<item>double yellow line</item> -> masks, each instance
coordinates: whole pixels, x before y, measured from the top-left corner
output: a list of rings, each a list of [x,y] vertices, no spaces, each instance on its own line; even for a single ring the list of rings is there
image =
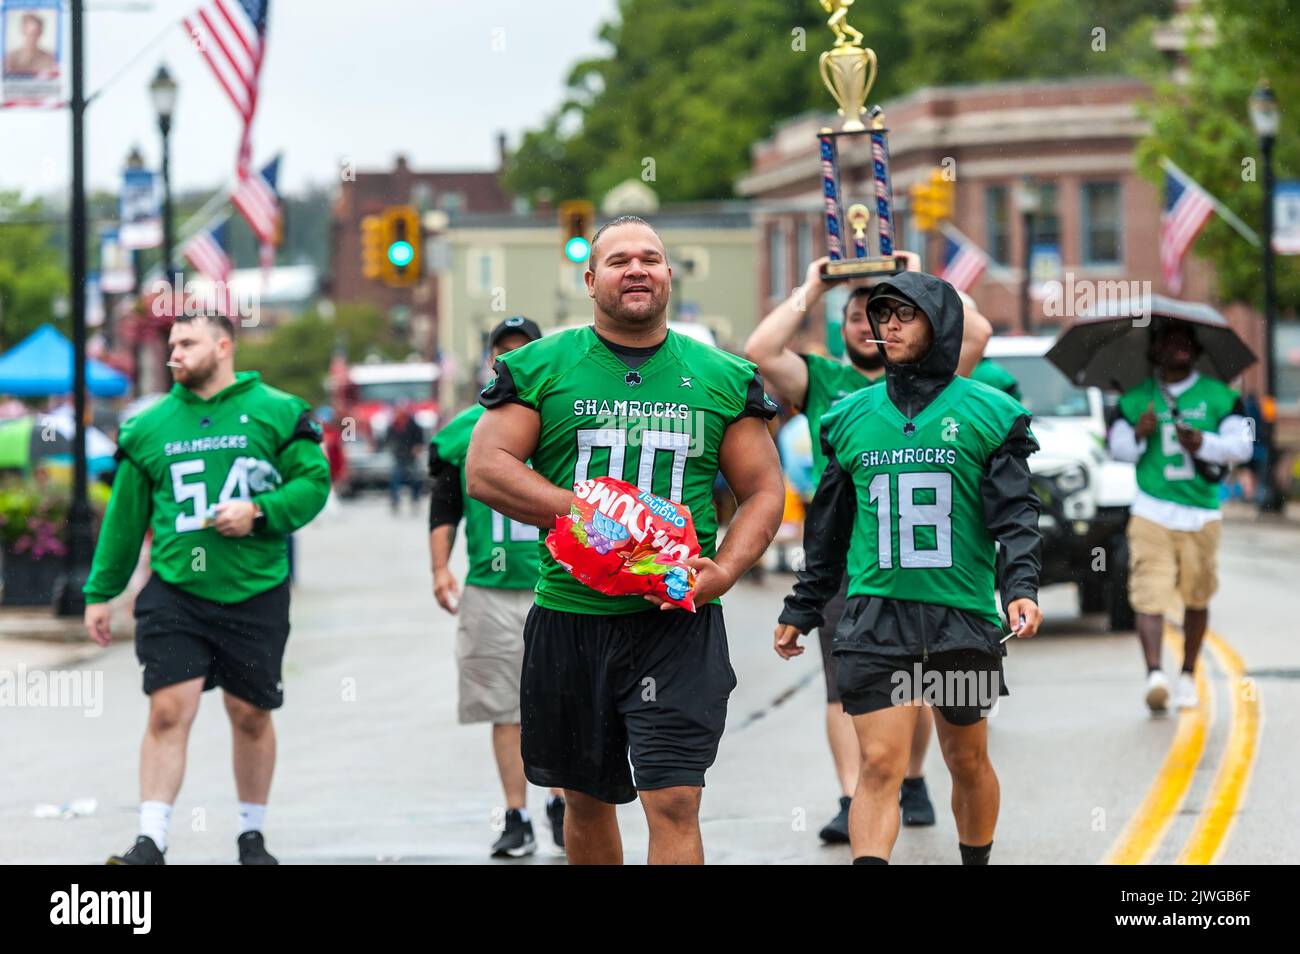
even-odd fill
[[[1243,799],[1258,743],[1260,720],[1258,696],[1253,682],[1245,676],[1244,664],[1235,651],[1217,634],[1207,630],[1205,644],[1227,676],[1229,695],[1230,726],[1225,750],[1209,792],[1192,831],[1175,861],[1180,864],[1212,864],[1224,847],[1232,821]],[[1202,706],[1181,712],[1177,733],[1160,769],[1136,812],[1102,861],[1108,864],[1140,864],[1150,862],[1182,804],[1202,758],[1217,695],[1205,674],[1204,667],[1198,667],[1197,684]],[[1173,644],[1176,638],[1172,627],[1166,626],[1165,641]]]

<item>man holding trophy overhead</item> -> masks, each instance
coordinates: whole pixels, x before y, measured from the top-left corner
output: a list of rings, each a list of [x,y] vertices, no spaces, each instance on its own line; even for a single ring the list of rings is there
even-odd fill
[[[887,864],[899,828],[899,790],[923,702],[934,707],[936,732],[953,781],[953,807],[963,864],[988,864],[998,812],[999,785],[988,756],[986,718],[1006,689],[1002,678],[1003,633],[994,592],[997,583],[1015,636],[1032,637],[1042,619],[1036,601],[1040,564],[1037,501],[1030,486],[1027,456],[1037,450],[1026,409],[1001,391],[958,376],[964,328],[964,307],[954,287],[933,276],[906,271],[906,257],[895,250],[886,132],[880,107],[872,109],[870,130],[861,121],[876,69],[876,57],[844,19],[850,0],[822,0],[838,40],[820,59],[821,76],[839,104],[843,129],[819,131],[828,259],[822,267],[823,280],[881,276],[867,298],[866,313],[885,364],[885,386],[870,385],[845,397],[823,416],[815,434],[827,464],[805,522],[805,565],[775,629],[775,650],[786,660],[802,653],[798,637],[825,623],[826,607],[847,575],[847,598],[833,642],[838,693],[858,737],[861,768],[847,823],[855,864]],[[864,204],[842,210],[837,141],[844,136],[870,136],[876,223],[874,243],[866,233],[872,215]]]

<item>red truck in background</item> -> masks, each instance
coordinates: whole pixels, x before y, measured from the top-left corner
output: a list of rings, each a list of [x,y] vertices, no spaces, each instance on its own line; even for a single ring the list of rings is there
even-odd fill
[[[432,436],[440,420],[436,395],[440,367],[433,362],[408,361],[404,362],[371,362],[334,368],[333,375],[334,404],[347,466],[336,488],[342,497],[352,497],[364,489],[388,487],[393,464],[392,454],[385,444],[388,428],[398,407],[404,405],[428,438]]]

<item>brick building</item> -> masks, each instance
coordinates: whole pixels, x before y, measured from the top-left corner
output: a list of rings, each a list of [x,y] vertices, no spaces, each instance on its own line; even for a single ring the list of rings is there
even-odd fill
[[[1075,281],[1149,281],[1155,294],[1167,294],[1159,263],[1160,190],[1135,172],[1134,148],[1147,129],[1137,106],[1149,91],[1139,80],[1115,78],[925,88],[884,106],[889,134],[892,182],[901,246],[921,253],[927,272],[941,270],[942,239],[918,234],[906,213],[908,187],[946,163],[955,172],[954,226],[988,253],[993,263],[970,291],[1000,334],[1026,331],[1019,310],[1027,225],[1016,201],[1022,187],[1031,186],[1041,200],[1034,222],[1034,245],[1054,245],[1060,254],[1060,279],[1071,273]],[[816,149],[816,131],[832,121],[831,115],[805,115],[780,124],[773,136],[753,145],[751,170],[738,182],[738,192],[754,200],[755,229],[759,237],[757,288],[760,311],[772,307],[800,282],[807,263],[824,252],[820,167]],[[845,202],[863,201],[872,188],[869,154],[861,143],[840,155]],[[1263,356],[1262,322],[1255,311],[1236,304],[1222,310],[1256,354]],[[1191,256],[1184,265],[1183,299],[1211,300],[1212,276],[1208,266]],[[1044,314],[1043,301],[1031,299],[1030,330],[1050,334],[1072,318]],[[1245,388],[1252,391],[1262,385],[1262,362],[1247,372]],[[817,324],[806,329],[806,346],[818,348],[823,330]],[[1300,401],[1300,389],[1290,395],[1283,389],[1282,402]],[[1283,348],[1284,324],[1279,327],[1279,353]]]
[[[414,171],[399,154],[391,171],[360,171],[342,182],[332,210],[329,296],[339,303],[375,303],[399,321],[409,322],[414,348],[431,355],[436,336],[437,277],[434,269],[426,262],[420,283],[408,288],[393,289],[362,276],[361,220],[366,216],[380,212],[387,206],[413,205],[423,213],[442,211],[445,215],[508,213],[513,207],[513,200],[500,183],[500,168],[494,171]],[[506,159],[504,134],[498,139],[501,167]]]

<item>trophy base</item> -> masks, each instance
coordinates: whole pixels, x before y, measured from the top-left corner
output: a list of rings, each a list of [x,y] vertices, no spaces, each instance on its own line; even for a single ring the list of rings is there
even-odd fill
[[[854,258],[830,261],[822,266],[821,275],[824,280],[844,280],[892,275],[907,271],[907,258],[899,255]]]

